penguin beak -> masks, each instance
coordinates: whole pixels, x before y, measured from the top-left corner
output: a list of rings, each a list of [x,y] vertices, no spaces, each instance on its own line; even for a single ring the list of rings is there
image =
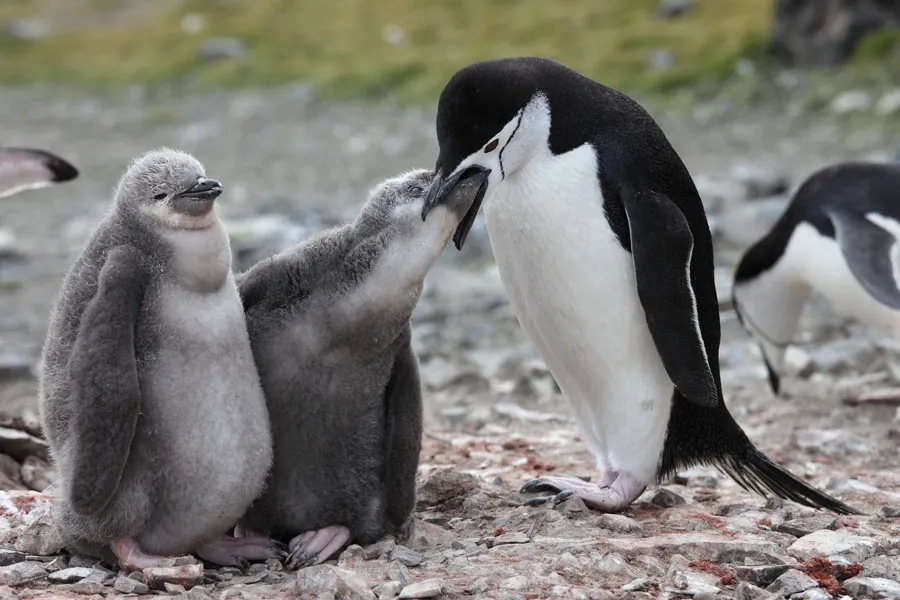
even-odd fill
[[[213,200],[219,196],[222,192],[222,184],[218,181],[213,179],[201,178],[191,187],[177,195],[176,198],[180,198],[207,201]]]
[[[475,164],[456,173],[445,181],[440,173],[436,175],[427,192],[422,212],[422,220],[426,220],[427,214],[437,206],[448,203],[448,199],[453,198],[453,205],[468,206],[452,238],[457,249],[461,250],[467,236],[472,227],[488,186],[488,178],[492,170]],[[453,194],[454,190],[460,190],[460,194]]]

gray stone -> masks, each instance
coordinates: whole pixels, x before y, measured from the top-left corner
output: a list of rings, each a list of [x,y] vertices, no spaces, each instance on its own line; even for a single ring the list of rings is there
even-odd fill
[[[399,599],[416,599],[438,597],[443,591],[443,582],[439,579],[430,579],[407,585],[400,591]]]
[[[38,580],[47,577],[48,573],[41,563],[30,562],[21,562],[0,568],[0,585],[18,586]]]
[[[391,560],[397,561],[407,566],[416,566],[421,564],[424,559],[424,555],[421,553],[401,545],[396,545],[390,555]]]
[[[814,429],[802,429],[794,433],[794,437],[798,446],[804,450],[811,450],[830,457],[841,458],[851,454],[870,454],[875,450],[872,441],[848,431],[837,429],[824,430]]]
[[[526,534],[519,532],[509,532],[495,537],[493,543],[494,546],[498,546],[508,544],[523,544],[527,543],[531,540]]]
[[[835,530],[837,526],[837,519],[833,516],[825,514],[821,514],[808,517],[788,520],[773,527],[774,531],[786,533],[799,538],[819,530]]]
[[[786,175],[774,169],[757,165],[739,164],[732,168],[732,174],[743,187],[745,198],[754,200],[783,195],[789,191],[790,183]]]
[[[45,441],[26,432],[8,427],[0,426],[0,453],[8,455],[17,461],[21,463],[29,456],[33,455],[46,460],[48,459],[48,446]]]
[[[772,593],[746,582],[740,582],[735,589],[735,600],[780,600],[780,597]]]
[[[508,590],[521,591],[527,589],[530,583],[528,578],[522,575],[517,575],[500,581],[500,588]]]
[[[394,598],[400,593],[402,586],[398,581],[390,581],[378,585],[373,588],[373,591],[379,600],[385,599]]]
[[[626,592],[635,592],[644,590],[649,588],[651,584],[650,580],[646,578],[638,578],[633,580],[628,583],[621,586],[619,590]]]
[[[602,575],[610,575],[621,574],[633,577],[637,575],[635,571],[621,554],[615,553],[609,553],[597,558],[593,563],[593,569]]]
[[[732,566],[736,576],[739,580],[746,581],[755,585],[763,587],[769,586],[780,576],[786,571],[791,568],[790,565],[784,564],[782,565],[772,565],[752,566],[736,565]]]
[[[467,496],[479,488],[479,480],[473,475],[448,469],[439,471],[430,476],[419,488],[417,492],[417,508],[421,510],[438,506],[453,508],[459,507]]]
[[[820,588],[812,588],[801,593],[792,595],[790,600],[831,600],[834,598],[831,594]]]
[[[199,51],[199,57],[203,60],[209,62],[224,59],[243,59],[247,52],[246,46],[242,40],[232,37],[220,37],[218,38],[210,38],[204,42]]]
[[[885,578],[858,576],[843,581],[843,590],[852,595],[854,599],[859,598],[880,598],[893,599],[900,598],[900,584],[896,581]]]
[[[692,596],[700,594],[718,594],[719,588],[708,580],[704,574],[685,571],[676,571],[672,577],[672,581],[676,589],[681,593]]]
[[[876,106],[876,113],[881,116],[888,116],[900,112],[900,89],[895,89],[887,92],[881,97]]]
[[[50,33],[50,28],[46,20],[39,18],[26,18],[12,21],[7,23],[4,28],[6,36],[14,40],[26,42],[35,42],[44,39]]]
[[[297,587],[303,597],[312,594],[332,593],[336,600],[375,600],[375,596],[363,577],[355,571],[324,564],[299,569],[297,573]]]
[[[48,502],[35,503],[25,519],[25,528],[20,532],[15,544],[16,550],[29,554],[43,556],[58,554],[65,545],[60,533],[55,526],[52,515],[52,505]]]
[[[886,506],[882,508],[882,513],[885,518],[896,518],[900,517],[900,506]]]
[[[70,567],[50,573],[48,580],[55,583],[73,583],[81,580],[95,573],[94,568],[84,567]]]
[[[55,479],[55,473],[52,468],[47,462],[36,456],[31,455],[25,458],[22,464],[20,473],[22,480],[30,489],[41,492],[54,483]]]
[[[90,600],[99,600],[106,596],[109,592],[109,588],[100,583],[83,580],[72,584],[60,586],[60,588],[78,595],[79,596],[91,596]]]
[[[26,558],[26,553],[4,548],[0,548],[0,567],[12,565],[24,561]]]
[[[870,109],[872,102],[870,94],[861,90],[852,90],[841,93],[833,99],[830,105],[830,109],[837,114],[843,114]]]
[[[859,536],[842,530],[838,531],[823,530],[812,533],[799,539],[788,547],[787,551],[791,556],[804,561],[816,556],[835,557],[840,557],[852,562],[860,562],[875,554],[877,547],[877,541],[873,538]]]
[[[173,583],[181,585],[187,589],[191,588],[202,583],[204,576],[204,568],[202,563],[190,563],[169,567],[159,567],[147,568],[142,571],[146,578],[146,582],[152,589],[162,589],[165,582]]]
[[[602,514],[596,520],[597,525],[602,528],[613,532],[622,533],[640,533],[643,529],[641,523],[632,518],[618,514]]]
[[[127,594],[146,594],[150,592],[150,589],[148,585],[140,581],[126,577],[118,577],[115,581],[113,587],[118,591]],[[174,585],[183,588],[180,584],[174,584],[171,582],[165,582],[163,587]]]
[[[784,597],[804,591],[813,588],[818,587],[818,582],[801,571],[794,569],[790,569],[777,578],[773,583],[765,589],[770,592],[778,595]]]
[[[652,70],[659,71],[667,71],[674,67],[676,62],[675,53],[670,49],[664,48],[651,52],[647,59],[647,64]]]
[[[900,556],[876,556],[861,562],[864,569],[863,573],[868,577],[874,577],[885,578],[900,581]]]
[[[679,495],[665,488],[661,488],[656,491],[649,501],[656,506],[667,508],[682,504],[685,504],[685,499]]]

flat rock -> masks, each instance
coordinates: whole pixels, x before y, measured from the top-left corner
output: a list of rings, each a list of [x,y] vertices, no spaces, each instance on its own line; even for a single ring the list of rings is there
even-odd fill
[[[494,546],[498,546],[508,544],[523,544],[527,543],[531,540],[526,534],[519,532],[509,532],[495,537],[493,543]]]
[[[638,533],[642,531],[643,527],[640,522],[624,515],[614,514],[603,514],[596,519],[597,525],[612,532],[623,533]]]
[[[774,594],[746,582],[740,582],[735,589],[735,600],[780,600],[780,597]]]
[[[835,557],[840,557],[852,562],[860,562],[874,555],[878,547],[877,540],[873,538],[859,536],[842,530],[838,531],[823,530],[814,532],[799,539],[788,547],[787,553],[800,560],[808,560],[816,556]]]
[[[900,583],[889,579],[873,577],[858,576],[843,581],[843,589],[855,599],[870,598],[882,598],[893,599],[900,598]]]
[[[95,573],[94,568],[82,567],[70,567],[52,573],[48,576],[48,580],[55,583],[73,583],[81,580]]]
[[[396,545],[390,554],[390,558],[407,566],[416,566],[422,563],[424,559],[424,554],[401,545]]]
[[[651,504],[665,508],[667,508],[685,503],[685,499],[676,493],[664,488],[659,488],[653,495],[650,500]]]
[[[473,475],[452,470],[441,470],[430,476],[420,487],[417,492],[417,509],[422,510],[430,507],[439,506],[454,508],[460,506],[465,498],[479,487],[479,480]]]
[[[792,566],[783,563],[782,565],[769,565],[753,566],[737,565],[731,566],[735,573],[736,578],[742,581],[746,581],[755,585],[763,587],[769,586],[780,576]]]
[[[204,576],[204,569],[202,564],[198,563],[192,563],[184,565],[168,567],[158,567],[143,569],[142,572],[146,578],[146,582],[151,588],[158,589],[164,589],[164,582],[175,583],[189,589],[197,585],[202,584]]]
[[[773,530],[789,534],[799,538],[820,530],[832,530],[836,529],[837,523],[837,519],[832,516],[823,514],[788,520],[773,527]]]
[[[300,569],[297,573],[297,587],[303,597],[322,594],[332,594],[335,600],[375,600],[375,595],[369,587],[363,576],[351,570],[323,564]]]
[[[39,563],[27,561],[0,568],[0,585],[18,586],[47,577],[48,574],[45,568]]]
[[[45,460],[49,460],[47,443],[43,440],[24,431],[7,427],[0,426],[0,452],[9,456],[21,463],[29,456],[33,455]]]
[[[151,591],[148,585],[140,581],[127,577],[120,577],[115,580],[113,587],[118,591],[127,594],[147,594]],[[168,581],[163,581],[163,587],[167,592],[170,586],[174,586],[180,589],[185,589],[183,585],[179,584],[174,584]]]
[[[404,587],[401,591],[399,597],[401,599],[417,599],[437,597],[443,592],[443,584],[441,580],[437,579],[429,579],[423,581],[410,584]]]
[[[0,567],[15,564],[24,561],[26,557],[25,553],[10,549],[0,548]]]
[[[862,565],[864,569],[863,573],[869,577],[875,577],[891,579],[896,581],[900,581],[900,555],[896,556],[877,556],[864,561]]]
[[[818,582],[814,579],[801,571],[794,569],[790,569],[777,578],[773,583],[766,588],[769,592],[773,593],[782,597],[786,597],[810,589],[818,587]]]

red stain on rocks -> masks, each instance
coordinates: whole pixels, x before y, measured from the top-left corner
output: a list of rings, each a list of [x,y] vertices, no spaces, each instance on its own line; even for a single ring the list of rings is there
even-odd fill
[[[531,445],[528,441],[521,438],[513,438],[502,443],[502,448],[505,450],[522,450],[531,447]]]
[[[808,561],[800,563],[801,570],[818,582],[820,586],[832,595],[839,595],[841,586],[839,582],[857,575],[863,571],[862,565],[855,563],[848,565],[833,565],[827,558],[821,557],[813,557]]]
[[[711,574],[720,578],[723,585],[736,585],[737,581],[732,572],[713,562],[706,560],[696,560],[689,563],[688,566],[695,570]]]

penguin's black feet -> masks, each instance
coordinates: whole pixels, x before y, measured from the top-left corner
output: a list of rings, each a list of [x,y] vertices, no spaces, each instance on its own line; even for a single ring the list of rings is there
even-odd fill
[[[528,499],[524,505],[537,506],[549,503],[556,505],[578,496],[588,508],[606,512],[618,512],[630,505],[643,491],[646,486],[628,473],[619,471],[608,473],[599,484],[592,484],[576,478],[549,476],[543,476],[528,481],[520,488],[520,493],[555,492],[550,496],[541,496]]]
[[[289,569],[300,568],[319,564],[327,560],[350,540],[351,535],[349,529],[343,526],[334,525],[317,530],[304,532],[291,540],[289,544],[290,553],[285,564]]]
[[[201,544],[195,549],[195,553],[207,562],[222,566],[232,566],[244,570],[248,568],[251,561],[260,561],[272,558],[283,560],[287,555],[285,544],[261,535],[241,537],[225,537]]]

